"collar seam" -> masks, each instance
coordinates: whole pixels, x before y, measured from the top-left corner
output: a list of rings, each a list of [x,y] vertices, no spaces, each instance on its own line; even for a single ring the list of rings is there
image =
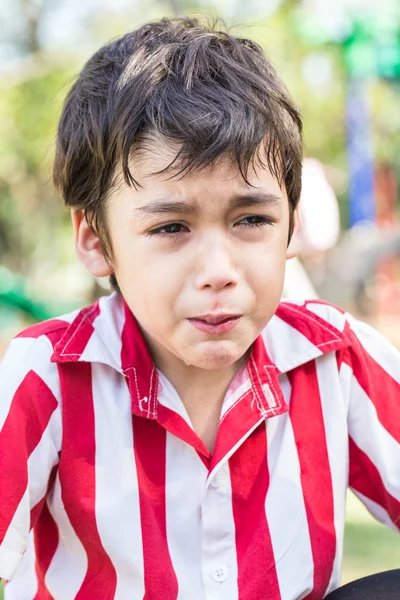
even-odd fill
[[[297,306],[290,303],[284,302],[285,305],[288,310],[293,312],[306,318],[324,330],[332,336],[331,340],[314,345],[317,347],[319,347],[333,343],[342,341],[344,337],[344,333],[323,319],[314,314],[310,314],[310,312],[306,305],[304,305],[304,310]]]
[[[95,303],[88,312],[82,311],[81,319],[77,325],[73,322],[70,326],[75,325],[76,329],[66,342],[62,349],[59,353],[60,357],[78,356],[81,357],[84,352],[76,353],[66,353],[65,351],[70,343],[71,344],[78,331],[79,331],[83,324],[87,324],[93,326],[88,319],[88,315],[92,314],[97,308],[97,303]],[[55,349],[60,344],[63,338],[57,343]],[[68,332],[69,328],[68,328],[66,333]]]
[[[157,384],[157,373],[154,364],[152,370],[150,377],[150,387],[148,396],[144,395],[142,397],[139,388],[137,372],[137,368],[133,366],[123,368],[123,374],[128,380],[128,386],[132,396],[135,391],[136,393],[136,402],[142,417],[153,419],[157,419],[158,413],[158,395],[157,391],[158,386],[154,384],[154,379]],[[134,386],[132,382],[132,381],[134,379]]]

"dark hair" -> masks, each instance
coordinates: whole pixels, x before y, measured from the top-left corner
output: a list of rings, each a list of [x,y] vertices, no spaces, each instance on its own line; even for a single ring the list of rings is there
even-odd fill
[[[122,175],[128,185],[141,186],[134,176],[134,161],[130,160],[146,138],[155,136],[180,145],[178,155],[164,171],[174,168],[174,176],[183,176],[190,171],[212,165],[221,156],[228,155],[237,165],[246,181],[249,166],[262,162],[260,148],[265,147],[268,168],[285,188],[288,195],[291,221],[289,239],[293,228],[293,212],[299,200],[301,188],[302,126],[300,115],[287,90],[260,46],[251,40],[236,37],[226,32],[216,30],[215,24],[202,24],[195,18],[165,19],[147,24],[103,46],[87,62],[67,96],[59,123],[53,178],[67,205],[83,210],[88,221],[98,234],[106,257],[112,257],[112,248],[107,229],[105,211],[110,193]],[[110,283],[118,289],[113,275]]]

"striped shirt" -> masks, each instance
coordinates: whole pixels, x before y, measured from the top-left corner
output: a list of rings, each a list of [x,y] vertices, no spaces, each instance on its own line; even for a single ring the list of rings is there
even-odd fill
[[[255,340],[247,364],[237,373],[224,398],[214,453],[210,454],[193,429],[183,404],[171,383],[154,366],[135,319],[120,296],[115,293],[88,308],[29,328],[11,342],[0,370],[0,576],[7,580],[5,600],[139,600],[319,600],[340,584],[346,490],[349,485],[377,519],[397,530],[400,518],[400,354],[374,330],[329,305],[316,301],[299,304],[282,302],[261,335]]]

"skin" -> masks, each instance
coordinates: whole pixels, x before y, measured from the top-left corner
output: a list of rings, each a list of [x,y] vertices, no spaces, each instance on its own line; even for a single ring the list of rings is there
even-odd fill
[[[107,263],[96,235],[88,226],[81,212],[72,213],[78,257],[89,272],[96,276],[107,276],[114,270],[124,298],[138,321],[156,365],[170,380],[178,391],[196,430],[209,448],[213,449],[222,401],[229,383],[245,360],[251,345],[273,315],[279,303],[283,285],[286,259],[293,255],[287,247],[289,224],[289,206],[286,192],[266,168],[250,169],[248,178],[253,187],[246,184],[235,165],[228,158],[222,158],[213,166],[190,174],[181,179],[172,177],[170,173],[159,175],[149,174],[167,167],[173,157],[170,146],[159,144],[143,151],[132,169],[141,186],[138,190],[124,185],[110,196],[107,212],[108,229],[112,245],[112,263]],[[188,319],[221,312],[241,316],[235,329],[222,334],[207,334],[197,330]]]

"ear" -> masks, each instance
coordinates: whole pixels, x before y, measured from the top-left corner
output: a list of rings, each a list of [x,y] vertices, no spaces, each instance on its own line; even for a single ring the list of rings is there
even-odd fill
[[[89,226],[82,210],[77,211],[72,208],[71,215],[75,239],[75,248],[78,258],[87,271],[95,277],[104,277],[108,276],[113,272],[111,267],[107,263],[102,251],[99,239],[93,229]]]
[[[289,244],[287,249],[286,260],[293,258],[298,255],[301,250],[302,245],[301,232],[300,220],[299,211],[299,203],[298,203],[295,210],[293,215],[294,223],[293,233]]]

